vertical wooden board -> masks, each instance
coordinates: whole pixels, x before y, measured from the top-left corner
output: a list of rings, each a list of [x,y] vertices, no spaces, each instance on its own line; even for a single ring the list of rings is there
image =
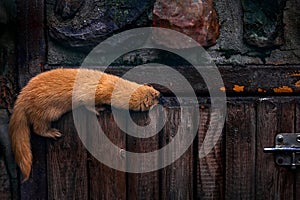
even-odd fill
[[[31,149],[33,158],[31,172],[29,179],[25,182],[22,183],[22,175],[20,180],[21,184],[20,188],[21,192],[21,199],[23,200],[40,199],[47,199],[47,176],[46,155],[46,139],[39,136],[34,133],[31,133]]]
[[[226,163],[225,180],[226,178],[225,187],[225,199],[255,199],[255,150],[256,128],[256,118],[255,107],[254,103],[250,102],[233,102],[228,104],[227,108],[226,131],[225,137],[226,139]]]
[[[293,199],[293,194],[294,180],[293,173],[291,173],[290,169],[278,166],[275,163],[273,154],[267,154],[263,153],[263,147],[270,147],[274,146],[275,141],[274,140],[277,133],[284,132],[294,132],[294,127],[295,107],[294,103],[278,99],[271,99],[269,100],[262,100],[258,103],[257,110],[257,126],[256,155],[256,199],[261,200],[271,199],[270,200],[284,199],[286,200]]]
[[[223,186],[224,188],[224,176],[223,178],[224,159],[223,155],[224,155],[222,141],[223,136],[221,135],[217,142],[213,148],[207,155],[199,157],[200,153],[196,156],[197,162],[197,199],[209,200],[210,199],[223,199],[224,191]],[[204,140],[208,141],[212,141],[214,139],[206,138],[207,135],[207,131],[210,125],[210,121],[211,115],[210,109],[207,107],[201,106],[200,113],[198,135],[198,139],[197,148],[199,152],[203,144]],[[214,135],[210,135],[212,136],[207,137],[214,137]]]
[[[17,48],[17,56],[19,83],[20,89],[24,86],[32,76],[36,75],[42,71],[42,66],[45,62],[45,53],[46,51],[44,25],[44,1],[36,1],[30,0],[28,1],[16,0],[17,12],[17,40],[16,44]],[[47,193],[46,170],[45,146],[46,146],[45,140],[33,134],[32,135],[31,141],[33,156],[33,164],[30,179],[21,185],[20,189],[21,195],[21,199],[46,199]]]
[[[13,154],[11,150],[11,146],[8,131],[8,124],[7,126],[8,117],[4,109],[5,113],[1,113],[1,110],[0,108],[0,186],[1,184],[0,191],[0,199],[10,199],[12,200],[19,199],[20,194],[19,189],[19,181],[18,177],[17,166],[15,162]]]
[[[9,177],[5,167],[5,164],[3,156],[1,155],[0,156],[0,199],[4,200],[8,200],[11,199],[11,193],[10,188]],[[3,153],[4,155],[4,152],[2,152],[0,151],[1,154]]]
[[[300,173],[299,166],[295,172],[295,194],[294,198],[295,200],[300,199]],[[295,131],[296,133],[300,133],[300,103],[299,99],[297,99],[295,105],[296,109],[295,116],[296,114],[295,119]]]
[[[7,25],[11,28],[6,28],[1,26],[0,41],[0,95],[1,93],[0,102],[0,109],[1,107],[0,116],[0,120],[1,126],[4,121],[2,121],[1,117],[4,110],[3,108],[7,109],[11,113],[18,90],[18,73],[16,65],[16,53],[15,40],[14,36],[15,32],[12,27],[16,25],[12,23],[13,24]],[[0,8],[1,10],[1,5]]]
[[[90,154],[89,155],[89,160],[88,164],[89,174],[89,190],[90,192],[89,199],[101,199],[105,200],[110,199],[126,200],[126,173],[111,168],[103,164]],[[118,147],[125,150],[126,144],[126,136],[118,127],[118,126],[114,120],[112,113],[109,111],[99,112],[99,123],[102,129],[104,134]],[[98,152],[101,153],[110,154],[112,160],[118,161],[118,165],[125,171],[126,163],[125,155],[121,152],[117,155],[113,154],[108,148],[105,152]],[[100,137],[94,137],[90,144],[92,148],[96,148],[102,143],[99,141]],[[96,133],[96,128],[90,127],[99,125],[97,124],[89,124],[89,133],[94,135],[100,133]],[[117,114],[122,115],[122,112]],[[124,119],[123,124],[126,123]],[[94,115],[89,117],[95,117]],[[90,121],[88,118],[88,122]]]
[[[45,8],[44,1],[27,0],[27,1],[20,0],[16,0],[17,10],[17,56],[19,68],[19,82],[20,88],[24,87],[31,77],[41,72],[45,63],[46,57],[46,50],[44,22],[45,22]]]
[[[56,140],[48,141],[47,163],[48,181],[48,199],[88,199],[87,164],[87,155],[86,150],[78,136],[76,130],[74,126],[72,113],[66,113],[59,121],[55,122],[53,127],[57,128],[63,134],[62,138]],[[82,119],[86,119],[85,114]],[[86,122],[82,122],[83,124]]]
[[[161,158],[165,160],[179,156],[181,157],[170,165],[166,167],[161,170],[161,199],[165,200],[168,199],[178,199],[182,200],[194,198],[194,181],[193,172],[194,168],[193,155],[194,152],[192,144],[183,155],[176,155],[179,148],[181,148],[181,144],[172,147],[177,151],[171,152],[164,152]],[[167,109],[167,121],[163,130],[162,141],[162,147],[166,145],[175,145],[173,144],[169,144],[174,138],[177,132],[180,132],[186,134],[192,134],[192,133],[196,127],[193,127],[195,123],[195,109],[199,109],[194,107],[182,107],[182,114],[179,107],[171,107]],[[179,138],[180,141],[183,141],[183,138]]]
[[[140,132],[134,127],[132,127],[132,124],[127,123],[127,130],[137,134],[153,134],[153,136],[146,138],[141,138],[129,136],[127,131],[127,151],[138,153],[146,153],[154,151],[159,149],[159,137],[157,128],[160,118],[159,113],[159,109],[154,108],[154,109],[150,111],[149,115],[146,113],[131,113],[132,120],[139,126],[149,126],[148,132]],[[136,199],[143,200],[141,199],[147,200],[145,199],[154,200],[159,199],[159,171],[156,171],[144,173],[127,173],[127,199],[133,200]],[[142,169],[146,169],[146,167],[153,164],[157,166],[159,161],[159,157],[148,160],[143,160],[140,162],[126,155],[127,169],[131,168],[134,166]],[[152,119],[149,118],[150,113]],[[138,155],[141,157],[143,155]]]

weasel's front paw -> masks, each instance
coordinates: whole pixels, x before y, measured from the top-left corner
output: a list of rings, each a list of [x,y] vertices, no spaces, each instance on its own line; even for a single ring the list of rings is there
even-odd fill
[[[45,134],[44,132],[43,136],[55,139],[60,138],[62,135],[59,130],[55,129],[56,128],[53,128],[49,129]]]
[[[136,111],[144,111],[148,110],[153,106],[159,103],[160,93],[160,92],[156,90],[152,87],[147,85],[142,85],[144,86],[139,87],[131,96],[129,104],[129,109]]]

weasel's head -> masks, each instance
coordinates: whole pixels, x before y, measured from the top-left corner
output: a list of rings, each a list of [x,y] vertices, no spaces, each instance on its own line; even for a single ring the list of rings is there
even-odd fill
[[[146,111],[150,109],[153,106],[159,103],[160,96],[160,92],[154,89],[153,87],[146,84],[137,88],[133,93],[130,98],[129,104],[129,108],[130,110],[139,111]]]

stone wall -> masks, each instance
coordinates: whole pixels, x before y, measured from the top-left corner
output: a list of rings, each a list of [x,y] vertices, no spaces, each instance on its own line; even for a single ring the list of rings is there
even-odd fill
[[[47,0],[47,14],[49,45],[48,54],[48,65],[68,65],[75,66],[80,64],[90,49],[111,35],[127,29],[146,26],[153,26],[169,28],[182,32],[196,40],[205,47],[217,64],[222,65],[241,64],[268,64],[272,65],[299,64],[299,26],[299,12],[297,0],[278,0],[250,1],[246,0],[236,1],[222,0],[214,1],[210,0],[188,1],[158,1],[148,0],[138,4],[135,0],[119,1],[95,1],[79,1]],[[146,62],[157,60],[156,53],[151,51],[147,53],[138,53],[127,57],[137,56],[141,55]],[[131,61],[124,58],[119,64],[130,64]]]
[[[299,1],[295,0],[289,0],[285,2],[279,1],[270,1],[273,2],[277,2],[278,6],[275,7],[276,12],[268,11],[273,4],[267,4],[268,0],[262,1],[267,3],[259,3],[260,1],[235,1],[221,0],[219,1],[215,1],[215,5],[219,18],[219,22],[221,26],[220,36],[216,45],[209,49],[217,64],[263,64],[280,65],[299,64],[300,52],[299,46],[300,42],[299,30],[300,24],[299,20],[300,16],[299,9]],[[266,26],[273,26],[273,35],[266,30],[255,33],[256,30],[263,29],[267,29]],[[268,41],[265,45],[261,44],[258,38],[264,38]],[[251,33],[254,37],[253,42],[250,41],[250,37]],[[265,9],[257,9],[263,6],[266,7]],[[268,40],[266,34],[270,34],[269,38]],[[260,22],[261,17],[264,22]],[[265,17],[269,15],[271,16],[269,18]],[[260,14],[256,11],[260,10]],[[250,30],[252,26],[254,30]]]

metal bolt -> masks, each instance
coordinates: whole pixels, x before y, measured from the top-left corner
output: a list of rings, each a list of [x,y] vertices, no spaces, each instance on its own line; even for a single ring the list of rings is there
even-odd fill
[[[282,157],[278,157],[277,160],[277,164],[279,165],[283,164],[284,159]]]
[[[300,143],[300,135],[297,135],[297,142]]]
[[[120,153],[121,158],[125,158],[126,152],[124,149],[120,149],[119,153]]]
[[[277,138],[277,142],[282,143],[284,138],[282,135],[278,135]]]

